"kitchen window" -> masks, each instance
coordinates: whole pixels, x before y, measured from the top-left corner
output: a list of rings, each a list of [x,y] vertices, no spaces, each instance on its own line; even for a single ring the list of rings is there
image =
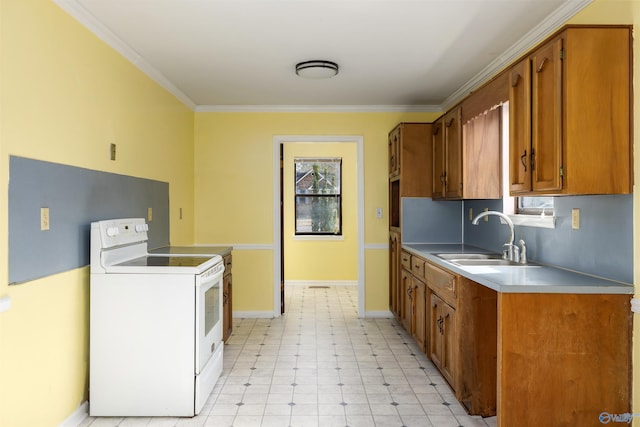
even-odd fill
[[[342,235],[341,221],[342,207],[341,180],[342,158],[295,158],[295,235],[325,235],[338,236]]]

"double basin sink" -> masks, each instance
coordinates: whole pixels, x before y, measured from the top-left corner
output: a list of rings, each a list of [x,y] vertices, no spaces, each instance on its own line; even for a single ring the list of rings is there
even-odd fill
[[[475,253],[443,253],[439,254],[436,254],[436,256],[452,264],[460,266],[507,266],[522,267],[527,266],[527,264],[523,264],[505,259],[503,259],[499,254]]]

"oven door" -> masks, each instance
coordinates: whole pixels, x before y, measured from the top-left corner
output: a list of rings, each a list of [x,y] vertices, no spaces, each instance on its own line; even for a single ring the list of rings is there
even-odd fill
[[[196,362],[195,360],[196,375],[200,374],[204,367],[216,350],[222,347],[222,280],[224,268],[224,264],[222,262],[215,265],[201,274],[196,276],[196,333],[195,348]]]

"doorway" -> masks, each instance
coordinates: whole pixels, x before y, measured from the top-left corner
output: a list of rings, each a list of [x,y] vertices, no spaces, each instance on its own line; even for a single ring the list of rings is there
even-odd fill
[[[284,144],[307,144],[340,143],[355,144],[356,152],[355,158],[356,180],[356,208],[357,270],[358,304],[358,316],[363,318],[365,314],[364,293],[364,273],[365,269],[364,252],[364,193],[363,136],[318,136],[314,135],[298,136],[286,136],[274,136],[273,140],[274,202],[274,292],[274,317],[280,316],[283,311],[284,271],[283,230],[283,193],[281,167],[281,161]]]

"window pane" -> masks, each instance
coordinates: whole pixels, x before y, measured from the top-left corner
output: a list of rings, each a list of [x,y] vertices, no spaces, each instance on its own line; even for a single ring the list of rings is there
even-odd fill
[[[341,158],[320,158],[318,159],[295,159],[296,179],[295,187],[296,195],[305,194],[332,194],[339,195],[341,187],[340,181],[341,177]]]
[[[517,197],[518,205],[518,213],[540,214],[544,211],[545,215],[552,215],[554,211],[554,197]]]
[[[297,196],[295,205],[296,213],[296,234],[341,234],[340,225],[341,211],[341,200],[340,196]]]

